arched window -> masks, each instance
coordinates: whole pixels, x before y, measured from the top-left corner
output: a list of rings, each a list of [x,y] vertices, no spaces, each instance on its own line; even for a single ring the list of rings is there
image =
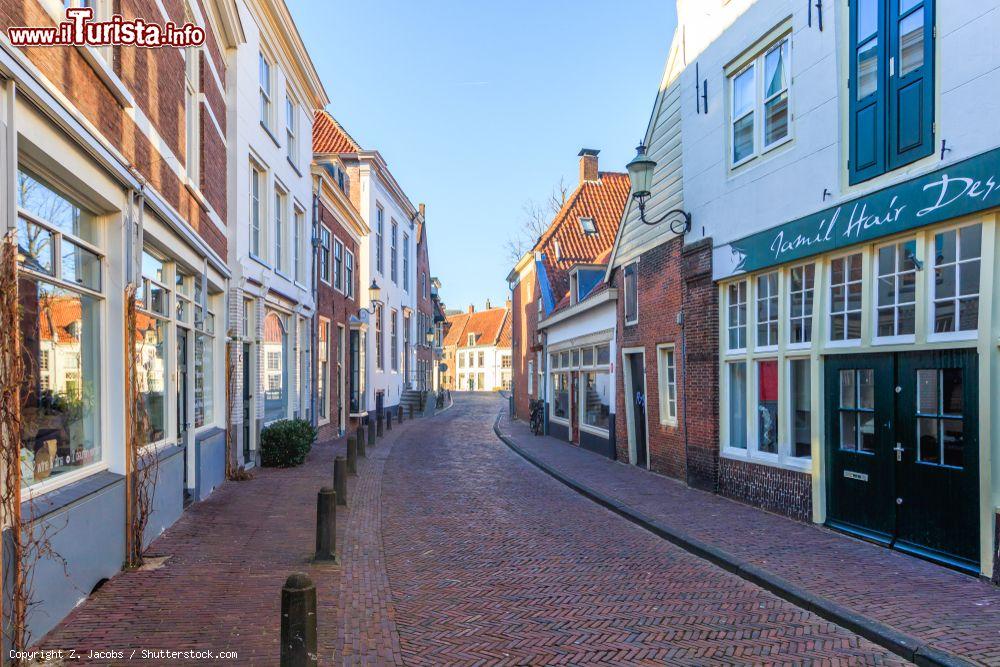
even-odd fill
[[[287,351],[288,341],[287,330],[282,316],[270,310],[264,318],[263,370],[265,421],[268,422],[287,417],[288,379]]]

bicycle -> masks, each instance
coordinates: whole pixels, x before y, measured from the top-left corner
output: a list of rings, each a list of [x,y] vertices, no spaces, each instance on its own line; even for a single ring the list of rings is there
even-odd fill
[[[541,400],[532,400],[530,403],[530,429],[534,435],[542,435],[544,428],[544,402]]]

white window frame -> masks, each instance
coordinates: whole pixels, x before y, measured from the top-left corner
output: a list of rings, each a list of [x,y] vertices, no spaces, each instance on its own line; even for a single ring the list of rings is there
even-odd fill
[[[866,254],[863,248],[854,248],[849,252],[841,253],[827,258],[825,262],[826,282],[826,290],[823,315],[827,332],[825,343],[827,347],[856,347],[861,345],[865,335],[864,307],[865,291],[865,278],[864,271]],[[858,281],[850,281],[846,264],[845,266],[845,280],[843,284],[845,291],[845,310],[836,313],[832,310],[833,304],[833,297],[832,293],[835,286],[832,281],[833,263],[839,260],[846,260],[854,255],[859,255],[861,259],[862,273],[861,282],[861,304],[857,310],[847,310],[847,292],[849,285]],[[856,311],[861,319],[858,338],[836,339],[832,338],[833,331],[832,318],[835,314],[845,318],[845,334],[847,323],[847,315]]]
[[[750,284],[748,279],[745,278],[728,283],[724,287],[724,295],[726,306],[724,323],[726,331],[725,346],[727,355],[736,355],[745,354],[747,349],[750,330],[750,311],[749,307],[750,297]],[[743,320],[741,325],[738,317],[736,327],[730,325],[730,315],[734,308],[738,309],[741,305],[743,309]],[[733,347],[731,343],[733,331],[741,329],[743,330],[743,347]],[[737,287],[737,297],[741,283],[744,288],[744,299],[734,303],[731,299],[730,288]]]
[[[284,274],[286,268],[285,261],[286,244],[284,238],[287,231],[286,219],[287,215],[288,194],[283,188],[275,186],[273,200],[274,210],[274,215],[272,220],[274,227],[274,243],[273,247],[274,255],[274,267],[277,272]]]
[[[331,251],[332,245],[331,241],[333,237],[331,230],[326,225],[321,225],[319,236],[319,253],[320,257],[319,270],[319,277],[321,282],[327,285],[331,285],[331,277],[332,273],[331,269],[332,253]],[[324,269],[326,274],[324,277]]]
[[[352,298],[354,297],[354,285],[355,267],[354,263],[355,259],[354,253],[345,247],[345,253],[344,264],[345,268],[344,285],[344,292],[347,297]]]
[[[790,266],[787,271],[787,296],[786,300],[788,311],[786,319],[788,331],[785,339],[787,349],[791,350],[811,348],[817,328],[816,318],[816,292],[818,273],[820,269],[814,261]],[[809,339],[801,342],[792,342],[793,323],[798,321],[804,326],[806,322],[810,323]],[[803,315],[797,317],[792,315],[792,299],[795,294],[802,294],[803,300]],[[794,291],[792,272],[799,269],[803,271],[803,289]],[[811,286],[806,288],[806,270],[812,266],[813,277]],[[805,315],[807,303],[811,312]]]
[[[919,239],[912,237],[905,237],[896,239],[888,243],[879,244],[874,246],[870,257],[872,281],[872,291],[870,308],[872,345],[879,345],[909,343],[915,342],[915,333],[917,328],[918,306],[917,284],[920,278],[918,268],[911,271],[900,271],[899,247],[908,242],[914,242],[914,253],[919,263],[920,247]],[[890,307],[893,311],[894,323],[894,331],[893,335],[883,336],[879,335],[879,307],[878,300],[879,282],[882,277],[879,272],[879,251],[884,248],[893,248],[893,273],[885,277],[892,277],[894,282],[893,295],[894,300]],[[914,333],[908,334],[901,334],[895,333],[899,325],[899,308],[912,305],[914,316]],[[912,273],[914,277],[914,302],[899,302],[899,277],[906,273]]]
[[[298,171],[298,147],[297,132],[298,106],[290,95],[286,95],[285,126],[286,134],[286,156],[290,164]]]
[[[657,352],[659,399],[659,420],[662,425],[676,426],[678,422],[677,367],[676,361],[675,346],[673,343],[666,344],[657,344]],[[669,378],[672,372],[673,378]]]
[[[376,245],[376,269],[379,274],[384,276],[384,208],[376,201],[375,243]]]
[[[259,53],[259,75],[258,79],[259,89],[260,107],[259,111],[260,115],[259,122],[269,133],[271,130],[273,115],[274,64],[261,50]]]
[[[333,240],[333,249],[332,253],[333,269],[333,286],[335,290],[342,293],[344,292],[343,281],[344,256],[345,246],[335,234]],[[339,252],[339,263],[338,260],[338,250]]]
[[[791,71],[792,51],[791,32],[786,32],[780,36],[754,47],[756,54],[737,69],[727,75],[728,107],[729,124],[728,129],[728,154],[727,163],[734,170],[756,159],[793,140],[792,83]],[[787,95],[786,111],[788,130],[785,136],[765,145],[765,113],[767,103],[783,94]],[[765,97],[765,67],[766,57],[787,43],[787,60],[783,63],[785,70],[785,87],[773,95]],[[753,116],[753,150],[746,156],[738,160],[735,159],[735,123],[749,116]],[[753,104],[749,110],[738,116],[735,109],[736,97],[736,80],[753,69]]]
[[[251,158],[249,163],[250,169],[250,235],[250,255],[263,262],[267,263],[268,237],[267,231],[268,225],[267,208],[267,172],[260,164]],[[253,238],[256,231],[256,244]]]
[[[781,272],[776,270],[756,274],[753,279],[754,290],[753,299],[754,306],[753,315],[754,349],[758,352],[772,352],[778,350],[780,339],[780,308],[782,287]],[[760,337],[760,328],[761,324],[774,325],[775,329],[773,342],[769,339],[766,344],[761,344]],[[762,298],[761,281],[774,276],[774,292]],[[768,313],[768,319],[763,321],[758,317],[763,301],[767,301],[764,306]]]
[[[977,340],[983,323],[983,308],[982,293],[984,273],[984,249],[986,242],[985,224],[981,221],[969,222],[935,229],[927,233],[928,252],[926,256],[934,260],[925,262],[927,277],[927,311],[926,316],[928,341],[939,342]],[[956,232],[956,262],[945,265],[958,273],[960,264],[978,261],[980,265],[979,274],[980,292],[975,295],[979,303],[979,314],[976,329],[963,330],[957,329],[960,313],[959,308],[960,278],[956,274],[956,295],[948,299],[955,303],[956,331],[938,332],[934,331],[937,299],[935,275],[938,268],[935,241],[937,235],[952,231]],[[959,260],[961,249],[959,233],[962,229],[979,225],[981,237],[980,255],[977,260]],[[964,297],[971,298],[972,294]]]
[[[623,312],[625,324],[629,326],[638,324],[639,317],[638,280],[638,261],[633,261],[623,267],[622,272],[623,300],[624,311]],[[633,298],[635,302],[635,318],[630,320],[628,317],[629,307],[629,299],[628,278],[625,271],[631,266],[635,283],[635,293]]]

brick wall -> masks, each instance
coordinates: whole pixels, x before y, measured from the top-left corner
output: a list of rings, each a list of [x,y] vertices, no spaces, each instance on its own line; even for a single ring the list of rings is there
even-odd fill
[[[530,419],[530,400],[536,397],[539,389],[537,385],[538,368],[533,368],[535,377],[532,382],[533,393],[528,394],[528,360],[536,358],[539,289],[535,269],[528,269],[513,291],[512,299],[512,387],[514,395],[515,413],[518,418],[526,421]]]
[[[721,458],[719,466],[719,494],[777,513],[803,521],[811,521],[812,511],[811,475],[806,473],[730,459]]]

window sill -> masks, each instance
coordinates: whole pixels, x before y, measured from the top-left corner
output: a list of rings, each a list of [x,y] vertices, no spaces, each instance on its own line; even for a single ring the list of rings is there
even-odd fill
[[[960,332],[934,333],[927,336],[927,342],[959,342],[974,341],[979,338],[979,331],[962,331]]]
[[[251,252],[249,254],[249,258],[260,265],[269,270],[273,270],[273,268],[267,261],[255,254]]]
[[[725,351],[724,354],[725,357],[730,358],[745,357],[747,353],[747,348],[740,348],[738,349],[730,349]]]
[[[825,347],[835,349],[840,348],[851,348],[860,347],[863,342],[859,339],[851,339],[853,340],[833,341],[826,341]]]
[[[676,418],[672,419],[659,419],[659,423],[661,426],[674,428],[678,427],[678,422]]]
[[[259,121],[260,126],[264,131],[267,136],[271,139],[276,147],[280,148],[280,144],[279,141],[272,132],[270,128],[262,121]]]
[[[94,475],[107,471],[107,464],[99,462],[81,468],[75,471],[63,474],[32,485],[21,490],[20,497],[21,503],[31,501]]]
[[[811,341],[804,343],[790,343],[786,345],[786,351],[790,353],[800,352],[807,351],[811,350],[812,346]]]
[[[902,344],[911,344],[915,343],[915,335],[901,335],[903,336],[883,337],[873,337],[871,343],[872,346],[882,346]]]
[[[302,173],[301,171],[292,160],[292,159],[286,156],[286,160],[297,176],[302,177]]]
[[[564,426],[569,427],[569,420],[564,418],[559,417],[550,414],[549,419],[550,421]]]
[[[36,521],[70,506],[88,497],[95,495],[125,479],[122,475],[108,471],[104,466],[98,464],[89,469],[78,471],[84,475],[73,478],[66,477],[57,484],[37,493],[33,492],[26,499],[22,490],[21,511],[22,517],[28,521]],[[32,491],[33,487],[24,491]]]
[[[753,464],[764,465],[802,473],[811,473],[812,467],[812,458],[797,459],[793,457],[783,457],[779,455],[759,452],[752,452],[747,449],[728,447],[722,449],[720,453],[721,457]]]
[[[579,427],[582,432],[586,432],[601,437],[608,438],[610,437],[610,433],[609,429],[583,424]]]
[[[753,352],[756,354],[773,354],[778,352],[780,348],[776,345],[771,346],[756,347]]]

